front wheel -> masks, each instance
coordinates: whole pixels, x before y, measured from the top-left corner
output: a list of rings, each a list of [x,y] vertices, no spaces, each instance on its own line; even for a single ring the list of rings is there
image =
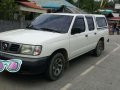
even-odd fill
[[[93,50],[93,54],[98,57],[98,55],[99,57],[104,49],[104,41],[100,40],[97,45],[95,49]]]
[[[57,53],[53,55],[51,59],[48,67],[47,74],[48,79],[52,80],[53,81],[54,81],[60,78],[63,74],[65,67],[65,59],[62,53]]]

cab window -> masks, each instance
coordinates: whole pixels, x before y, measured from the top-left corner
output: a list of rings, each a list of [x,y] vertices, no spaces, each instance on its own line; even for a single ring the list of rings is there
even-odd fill
[[[86,16],[87,21],[88,25],[89,31],[93,31],[95,28],[93,18],[92,16]]]
[[[80,16],[78,18],[77,16],[73,25],[73,27],[71,33],[73,35],[79,33],[85,32],[85,24],[84,17]]]

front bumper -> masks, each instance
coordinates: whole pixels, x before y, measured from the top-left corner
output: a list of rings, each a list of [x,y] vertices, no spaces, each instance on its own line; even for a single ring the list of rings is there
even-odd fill
[[[22,63],[20,71],[17,73],[26,74],[37,74],[44,73],[46,71],[48,63],[49,57],[35,58],[30,58],[15,56],[3,53],[0,53],[0,59],[5,60],[14,59],[18,59],[22,60]]]

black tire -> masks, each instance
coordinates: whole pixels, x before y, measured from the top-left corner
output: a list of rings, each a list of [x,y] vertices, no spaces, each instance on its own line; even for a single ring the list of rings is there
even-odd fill
[[[104,41],[103,40],[99,40],[99,42],[98,42],[96,47],[93,51],[93,55],[97,57],[99,57],[104,49]]]
[[[60,78],[63,74],[65,67],[65,59],[63,54],[61,53],[57,53],[53,55],[52,55],[51,59],[49,63],[47,72],[46,73],[48,79],[54,81]]]

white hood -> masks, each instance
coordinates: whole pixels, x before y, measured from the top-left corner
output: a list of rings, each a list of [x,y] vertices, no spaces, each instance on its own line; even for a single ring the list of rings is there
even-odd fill
[[[46,41],[50,41],[48,40],[56,38],[59,37],[61,37],[63,34],[51,32],[43,31],[32,30],[18,29],[19,30],[14,30],[1,33],[0,34],[0,40],[8,41],[13,42],[19,43],[28,44],[38,45]]]

